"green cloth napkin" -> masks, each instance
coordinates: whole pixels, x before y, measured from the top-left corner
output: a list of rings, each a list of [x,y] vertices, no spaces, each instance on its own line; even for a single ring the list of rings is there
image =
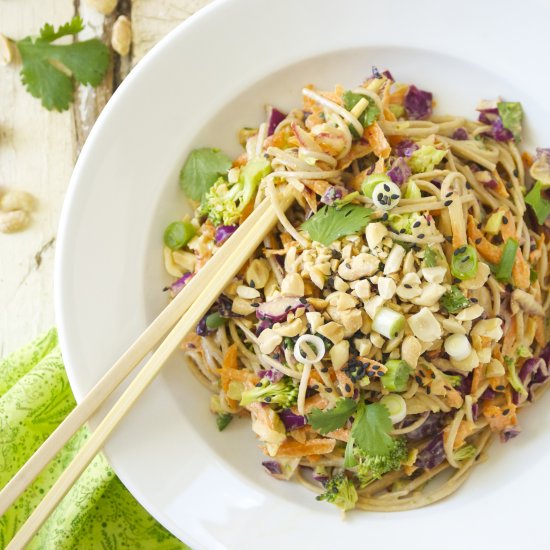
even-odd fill
[[[98,549],[111,550],[124,548],[139,549],[179,550],[187,548],[153,519],[130,494],[116,476],[103,455],[98,454],[28,546],[30,550]],[[76,404],[67,378],[59,348],[56,330],[52,330],[0,362],[0,488],[4,486],[73,408]],[[84,426],[70,441],[25,492],[0,519],[0,549],[5,547],[89,436],[89,430]]]

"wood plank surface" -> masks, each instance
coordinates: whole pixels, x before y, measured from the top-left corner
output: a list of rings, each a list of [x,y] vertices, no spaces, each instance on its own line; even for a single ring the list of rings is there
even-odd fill
[[[94,122],[116,87],[147,51],[179,23],[207,4],[210,0],[119,0],[115,13],[105,16],[97,13],[82,0],[0,0],[0,33],[15,39],[36,33],[46,21],[58,25],[78,14],[83,17],[87,27],[78,38],[83,40],[95,36],[109,43],[112,26],[118,15],[123,14],[131,18],[133,29],[133,43],[130,56],[125,58],[114,55],[111,68],[103,84],[95,90],[81,86],[77,89],[75,105],[65,113],[47,112],[39,102],[25,91],[20,81],[19,62],[0,69],[0,193],[10,188],[27,190],[37,198],[37,206],[28,229],[19,233],[0,235],[0,358],[55,324],[53,301],[53,265],[57,227],[63,201],[76,158]]]

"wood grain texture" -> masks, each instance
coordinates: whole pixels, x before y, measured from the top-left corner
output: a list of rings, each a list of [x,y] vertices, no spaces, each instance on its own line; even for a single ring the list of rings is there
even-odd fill
[[[0,0],[0,32],[15,39],[36,33],[45,22],[60,24],[80,13],[87,26],[78,39],[98,37],[109,43],[112,25],[120,13],[132,18],[133,44],[130,57],[122,58],[115,55],[106,79],[96,90],[82,86],[77,87],[75,103],[69,112],[50,113],[25,91],[19,80],[19,64],[0,68],[0,190],[7,188],[20,188],[31,192],[38,199],[38,207],[32,218],[32,225],[24,232],[8,235],[0,234],[0,357],[15,349],[54,324],[53,289],[53,264],[56,233],[62,204],[76,158],[96,119],[116,87],[146,52],[179,23],[207,4],[211,0],[119,0],[116,13],[105,17],[88,7],[84,0]]]
[[[27,94],[20,81],[19,68],[17,64],[0,68],[0,186],[27,190],[37,197],[38,204],[30,227],[24,232],[6,235],[0,233],[0,356],[16,348],[54,324],[53,303],[53,257],[56,233],[63,197],[72,171],[74,156],[74,125],[71,113],[52,113],[45,110],[38,100]],[[73,0],[27,0],[23,1],[0,0],[0,32],[16,39],[35,33],[47,21],[58,24],[70,19],[74,13]]]
[[[132,20],[134,36],[133,53],[133,64],[137,63],[149,50],[155,44],[182,21],[186,19],[201,8],[210,3],[211,0],[132,0]]]

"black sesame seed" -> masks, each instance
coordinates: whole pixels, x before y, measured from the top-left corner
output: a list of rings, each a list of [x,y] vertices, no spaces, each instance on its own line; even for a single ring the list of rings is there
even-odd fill
[[[425,393],[429,395],[431,392],[431,388],[428,386],[427,386],[425,391],[427,392]]]
[[[259,382],[254,386],[258,387],[262,387],[264,385],[260,382]]]
[[[421,380],[420,376],[415,376],[415,380],[419,385],[422,384],[422,378]]]
[[[447,207],[451,205],[452,204],[452,200],[447,200],[444,202],[444,206]]]
[[[382,202],[384,198],[384,197],[383,193],[379,193],[377,196],[377,200],[380,202]]]
[[[516,167],[513,171],[513,175],[516,177],[520,176],[519,175],[519,172],[517,168]]]
[[[383,187],[383,189],[387,192],[391,191],[390,190],[390,188],[388,184],[384,184]]]
[[[325,388],[325,391],[328,393],[332,393],[333,389],[332,391],[332,388]]]
[[[319,388],[320,387],[316,384],[312,386],[311,385],[311,389],[314,391],[318,390]]]
[[[504,385],[498,385],[494,388],[498,391],[504,391],[505,387]]]
[[[472,189],[472,185],[468,182],[467,181],[465,185],[467,189]]]
[[[509,414],[510,410],[511,409],[505,408],[502,412],[503,415],[505,416]]]
[[[308,303],[306,298],[305,297],[301,297],[299,300],[301,304],[306,305]]]
[[[421,233],[417,236],[419,239],[423,239],[425,236],[425,234]]]
[[[418,371],[420,376],[423,377],[427,376],[426,375],[425,373],[422,369],[418,369],[420,370]]]
[[[463,281],[459,278],[455,277],[453,279],[453,283],[458,284],[462,282]]]
[[[345,267],[348,269],[351,269],[351,265],[348,261],[348,263],[345,263]]]
[[[453,193],[454,192],[450,191],[446,193],[445,197],[450,197]]]
[[[503,224],[508,224],[508,218],[505,216],[503,216],[502,219]]]
[[[403,228],[401,229],[400,229],[399,233],[402,234],[406,232],[406,230],[407,229]]]
[[[396,200],[400,198],[401,197],[397,194],[392,194],[391,197],[391,199]]]
[[[347,392],[351,392],[351,387],[350,385],[346,383],[344,387],[345,391]]]
[[[268,397],[265,397],[265,402],[270,403],[272,398],[270,396],[266,396]]]
[[[418,228],[421,224],[421,222],[420,221],[416,221],[413,225],[412,227],[414,228]]]
[[[464,254],[462,253],[466,252],[466,246],[462,246],[464,247],[458,247],[460,248],[456,249],[455,254]]]
[[[445,240],[449,243],[453,242],[452,241],[452,236],[445,236]]]
[[[327,373],[329,369],[328,367],[323,367],[322,369],[321,367],[321,372],[323,373]]]
[[[259,307],[260,304],[256,302],[252,302],[250,305],[253,307]]]
[[[476,303],[478,303],[478,299],[474,297],[470,298],[470,301],[475,304]]]
[[[478,245],[482,242],[482,238],[479,238],[475,239],[475,244]]]
[[[249,284],[249,285],[251,288],[255,288],[255,283],[252,279]]]
[[[389,216],[387,212],[383,214],[381,218],[383,221],[387,221]]]
[[[407,283],[406,282],[403,286],[408,289],[410,289],[413,287],[409,284]]]

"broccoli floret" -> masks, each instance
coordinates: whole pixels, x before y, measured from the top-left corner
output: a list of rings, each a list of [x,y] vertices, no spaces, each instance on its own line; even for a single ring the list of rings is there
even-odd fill
[[[239,180],[235,183],[231,184],[222,177],[218,179],[205,195],[200,206],[200,213],[208,216],[214,225],[231,225],[238,221],[244,209],[254,196],[260,182],[271,170],[271,166],[268,160],[262,157],[257,157],[249,161],[241,170]]]
[[[461,461],[473,458],[477,455],[477,449],[474,445],[467,444],[456,450],[453,454],[453,458],[457,461]]]
[[[344,473],[339,473],[331,478],[325,485],[325,492],[315,498],[320,501],[324,500],[333,504],[345,511],[353,509],[358,499],[357,491],[352,481],[347,478]]]
[[[356,456],[359,462],[356,471],[361,487],[365,486],[370,482],[381,477],[388,472],[399,469],[402,463],[407,460],[408,452],[405,438],[394,438],[393,448],[385,455],[371,455],[358,448]]]
[[[268,379],[264,377],[254,388],[242,392],[240,406],[246,406],[254,402],[263,402],[277,405],[283,408],[290,408],[296,403],[298,394],[298,388],[289,377],[285,377],[275,383],[270,383]]]

